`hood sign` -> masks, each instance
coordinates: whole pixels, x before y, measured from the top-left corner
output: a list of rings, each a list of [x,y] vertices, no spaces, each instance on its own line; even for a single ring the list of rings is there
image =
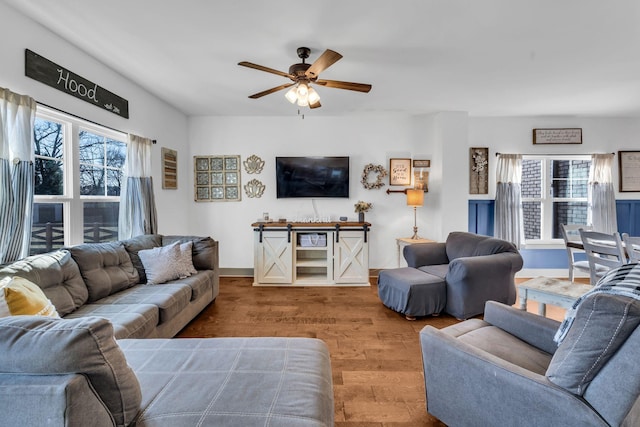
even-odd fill
[[[28,49],[25,49],[25,75],[47,85],[125,118],[129,118],[128,104],[127,100],[74,73],[60,66]]]

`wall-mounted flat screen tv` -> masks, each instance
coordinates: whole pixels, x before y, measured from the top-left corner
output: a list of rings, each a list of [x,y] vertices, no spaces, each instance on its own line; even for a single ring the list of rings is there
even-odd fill
[[[342,157],[276,157],[276,176],[277,198],[349,198],[349,156]]]

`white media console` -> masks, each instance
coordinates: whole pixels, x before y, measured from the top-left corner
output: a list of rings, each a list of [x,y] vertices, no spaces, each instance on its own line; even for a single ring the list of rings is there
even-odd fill
[[[369,286],[368,241],[371,224],[366,222],[300,223],[272,222],[258,222],[252,224],[254,235],[254,286]]]

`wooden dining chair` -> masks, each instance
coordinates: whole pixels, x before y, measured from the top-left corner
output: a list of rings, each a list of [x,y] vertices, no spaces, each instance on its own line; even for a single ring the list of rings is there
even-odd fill
[[[640,237],[632,237],[627,233],[623,233],[622,238],[624,243],[627,256],[630,262],[636,262],[636,263],[640,262]]]
[[[583,246],[579,232],[579,229],[582,228],[587,231],[591,231],[593,227],[579,224],[561,224],[561,230],[564,241],[568,259],[568,275],[569,281],[574,282],[574,271],[576,270],[588,273],[590,272],[589,260],[585,259],[578,259],[580,254],[584,254],[585,252],[582,248]]]
[[[589,262],[590,270],[590,281],[591,285],[595,285],[602,276],[611,269],[621,266],[627,263],[625,252],[619,232],[611,234],[604,233],[579,229],[580,236]]]

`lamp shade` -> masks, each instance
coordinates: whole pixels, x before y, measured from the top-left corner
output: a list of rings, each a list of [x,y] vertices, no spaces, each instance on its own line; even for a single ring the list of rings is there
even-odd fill
[[[410,206],[419,207],[423,206],[424,200],[424,190],[409,189],[406,191],[407,199],[407,206]]]

